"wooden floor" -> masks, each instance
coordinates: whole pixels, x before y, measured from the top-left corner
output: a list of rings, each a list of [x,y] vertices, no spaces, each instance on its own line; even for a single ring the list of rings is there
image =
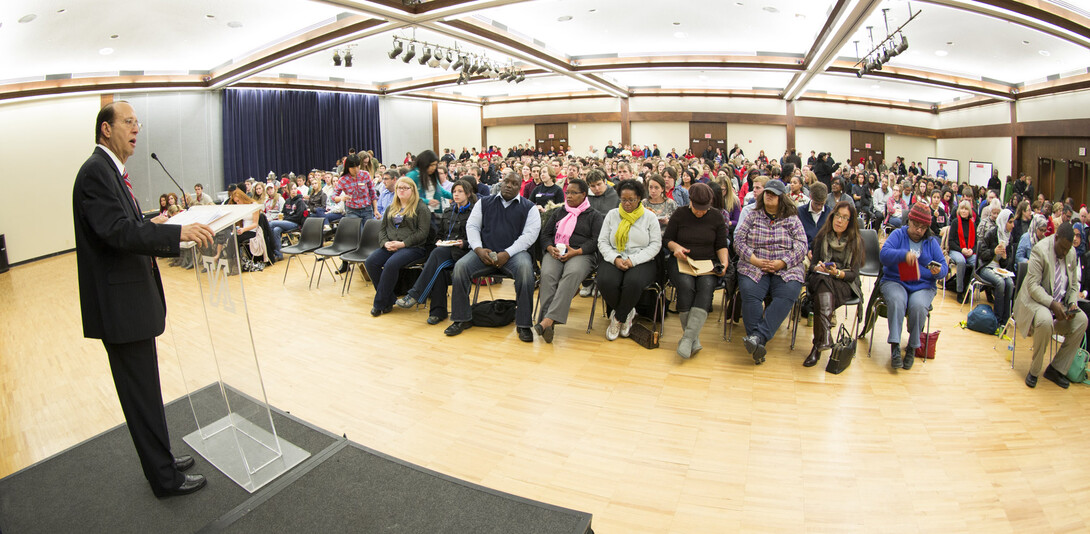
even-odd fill
[[[952,298],[935,306],[933,325],[943,329],[937,359],[908,371],[890,372],[885,322],[879,322],[874,358],[861,357],[838,377],[800,364],[810,345],[804,332],[795,351],[789,351],[786,328],[769,345],[767,363],[756,368],[741,346],[740,326],[731,344],[720,339],[715,310],[701,337],[705,350],[694,360],[681,362],[672,349],[680,333],[676,315],[669,318],[662,350],[646,351],[628,339],[606,342],[601,319],[591,334],[584,334],[590,299],[575,298],[571,324],[557,327],[555,343],[521,343],[512,328],[475,328],[453,339],[442,335],[444,325],[427,326],[425,310],[400,311],[375,319],[368,314],[374,289],[358,280],[350,296],[341,298],[339,282],[308,291],[303,273],[294,262],[283,286],[283,262],[260,273],[243,275],[268,402],[314,424],[399,458],[492,488],[592,513],[598,533],[775,531],[860,532],[1086,532],[1090,524],[1090,389],[1078,384],[1065,391],[1043,379],[1034,391],[1024,387],[1030,340],[1021,340],[1013,371],[1005,342],[993,351],[995,338],[957,328],[964,316]],[[0,477],[15,471],[123,422],[101,343],[82,339],[73,253],[15,268],[0,278]],[[186,391],[173,342],[199,336],[197,326],[178,319],[201,309],[192,296],[193,272],[163,266],[174,326],[160,340],[162,383],[168,401]]]

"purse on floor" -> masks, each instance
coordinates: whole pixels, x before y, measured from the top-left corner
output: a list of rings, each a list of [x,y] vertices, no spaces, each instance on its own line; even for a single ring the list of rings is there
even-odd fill
[[[832,346],[829,361],[826,367],[826,372],[834,374],[839,374],[849,367],[853,357],[855,356],[857,347],[857,342],[852,336],[842,323],[839,328],[836,342]]]
[[[920,345],[915,352],[915,357],[919,358],[934,359],[936,354],[936,346],[939,338],[940,330],[937,330],[933,332],[921,332],[920,337]],[[926,353],[924,351],[924,346],[928,347]]]
[[[662,307],[656,299],[656,305],[654,306],[653,319],[651,323],[651,328],[644,326],[637,316],[629,330],[629,338],[636,342],[641,346],[647,349],[655,349],[659,347],[663,328],[663,318],[664,312],[660,311]]]

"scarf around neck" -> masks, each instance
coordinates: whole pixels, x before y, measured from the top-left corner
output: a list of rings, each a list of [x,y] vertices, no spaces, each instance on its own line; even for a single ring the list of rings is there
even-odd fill
[[[555,244],[569,245],[571,237],[575,229],[579,215],[588,209],[590,205],[588,199],[584,198],[583,202],[577,207],[571,207],[566,201],[563,205],[568,214],[558,222],[554,240]]]
[[[626,251],[627,247],[629,232],[634,223],[643,216],[645,209],[641,202],[633,212],[626,212],[622,205],[618,207],[618,211],[621,221],[615,234],[616,249],[622,252]]]

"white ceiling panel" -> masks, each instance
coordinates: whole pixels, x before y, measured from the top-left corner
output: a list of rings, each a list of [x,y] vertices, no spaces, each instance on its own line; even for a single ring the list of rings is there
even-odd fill
[[[635,56],[659,54],[692,54],[777,52],[805,55],[820,31],[834,2],[826,0],[773,0],[753,1],[705,0],[672,4],[654,0],[541,0],[484,10],[478,13],[483,19],[500,23],[512,31],[544,42],[547,47],[570,56],[606,55]]]
[[[974,95],[969,93],[918,84],[876,79],[868,77],[858,78],[854,76],[832,75],[820,75],[815,77],[808,87],[808,92],[822,92],[834,95],[841,95],[904,102],[947,103],[959,98],[966,98]]]
[[[610,71],[609,76],[630,88],[652,88],[675,89],[691,88],[698,89],[739,89],[743,90],[760,89],[772,89],[783,90],[793,77],[794,73],[771,71],[745,70],[709,70],[661,70],[620,71]]]
[[[555,93],[570,93],[587,91],[595,89],[586,84],[565,76],[551,75],[527,77],[522,83],[510,83],[498,80],[484,81],[477,81],[462,85],[442,88],[440,92],[476,97],[494,97],[535,95]]]
[[[0,78],[7,80],[55,74],[129,71],[172,72],[207,71],[318,24],[331,21],[344,10],[320,3],[291,0],[172,1],[68,0],[4,0],[0,5],[0,61]],[[108,56],[99,52],[107,48],[113,50]],[[19,23],[32,15],[33,21]]]

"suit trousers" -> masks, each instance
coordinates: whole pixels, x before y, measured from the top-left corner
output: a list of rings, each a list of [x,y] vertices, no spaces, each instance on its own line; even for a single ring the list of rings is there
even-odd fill
[[[570,258],[567,262],[561,262],[547,253],[542,258],[539,297],[541,301],[537,321],[547,317],[560,324],[566,324],[572,301],[581,284],[594,269],[596,261],[594,255],[581,255]]]
[[[1062,375],[1066,375],[1083,338],[1088,322],[1087,317],[1081,310],[1070,320],[1054,321],[1051,311],[1047,308],[1038,304],[1033,317],[1033,342],[1031,367],[1029,372],[1034,376],[1040,376],[1044,362],[1044,358],[1048,349],[1053,334],[1059,334],[1064,336],[1064,341],[1057,350],[1051,365]]]
[[[112,374],[120,403],[145,476],[154,490],[167,490],[176,488],[184,482],[184,475],[174,467],[174,457],[170,449],[170,442],[162,398],[155,338],[119,344],[103,342],[108,355]]]

